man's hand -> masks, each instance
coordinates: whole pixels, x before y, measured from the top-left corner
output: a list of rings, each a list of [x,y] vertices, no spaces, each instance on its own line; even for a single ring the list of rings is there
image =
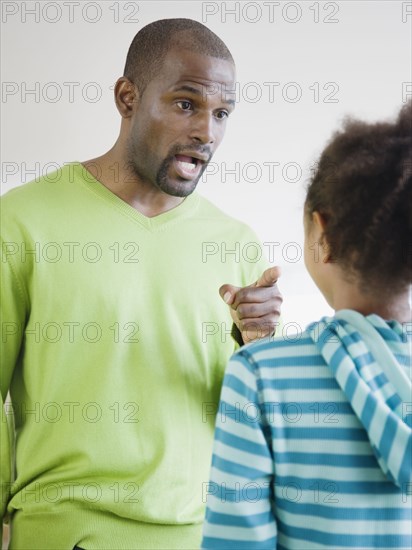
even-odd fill
[[[219,290],[220,295],[230,307],[232,319],[239,329],[242,335],[243,342],[247,343],[257,339],[272,335],[276,328],[280,315],[280,309],[283,299],[276,284],[280,273],[280,267],[271,267],[264,271],[261,277],[253,284],[243,288],[236,287],[228,284],[221,286]]]

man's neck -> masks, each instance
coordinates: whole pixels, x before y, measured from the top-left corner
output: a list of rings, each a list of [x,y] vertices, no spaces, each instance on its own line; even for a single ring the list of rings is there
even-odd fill
[[[149,218],[157,216],[179,206],[183,202],[184,198],[169,195],[156,188],[148,182],[142,181],[127,165],[126,161],[116,150],[116,144],[110,151],[99,157],[82,162],[82,165],[103,185],[122,200],[127,203],[145,216]]]

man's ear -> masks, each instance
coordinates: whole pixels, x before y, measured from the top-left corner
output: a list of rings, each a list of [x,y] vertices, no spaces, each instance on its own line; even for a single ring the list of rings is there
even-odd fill
[[[117,81],[115,85],[114,92],[115,102],[118,110],[122,118],[130,118],[133,114],[137,104],[140,98],[139,93],[137,86],[125,77],[120,77]]]
[[[327,224],[326,217],[318,211],[314,211],[312,214],[312,223],[318,237],[318,242],[323,246],[321,247],[322,253],[322,259],[321,257],[323,263],[329,263],[333,262],[331,255],[329,243],[326,239],[325,234],[325,229]]]

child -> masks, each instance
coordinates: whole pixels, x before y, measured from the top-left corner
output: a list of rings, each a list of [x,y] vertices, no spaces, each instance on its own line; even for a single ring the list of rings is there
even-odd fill
[[[305,246],[305,264],[311,276],[335,312],[334,316],[312,324],[293,340],[269,339],[243,347],[233,357],[226,371],[217,419],[210,483],[204,485],[208,501],[202,548],[237,549],[283,549],[412,548],[412,471],[411,311],[409,301],[412,260],[412,141],[411,126],[412,102],[403,107],[395,123],[369,124],[348,120],[343,131],[337,133],[324,151],[308,189],[304,210]]]

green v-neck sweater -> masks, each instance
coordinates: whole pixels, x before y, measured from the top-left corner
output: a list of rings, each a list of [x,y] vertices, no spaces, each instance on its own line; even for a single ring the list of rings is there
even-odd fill
[[[253,231],[225,214],[195,192],[174,209],[148,219],[99,183],[80,163],[71,163],[54,173],[10,191],[2,198],[1,295],[1,393],[3,403],[9,390],[12,404],[6,402],[1,424],[1,456],[2,510],[11,520],[11,548],[70,549],[76,544],[87,549],[196,548],[200,542],[215,417],[224,368],[235,346],[229,334],[232,324],[228,308],[217,292],[223,283],[245,286],[254,282],[267,266]]]

